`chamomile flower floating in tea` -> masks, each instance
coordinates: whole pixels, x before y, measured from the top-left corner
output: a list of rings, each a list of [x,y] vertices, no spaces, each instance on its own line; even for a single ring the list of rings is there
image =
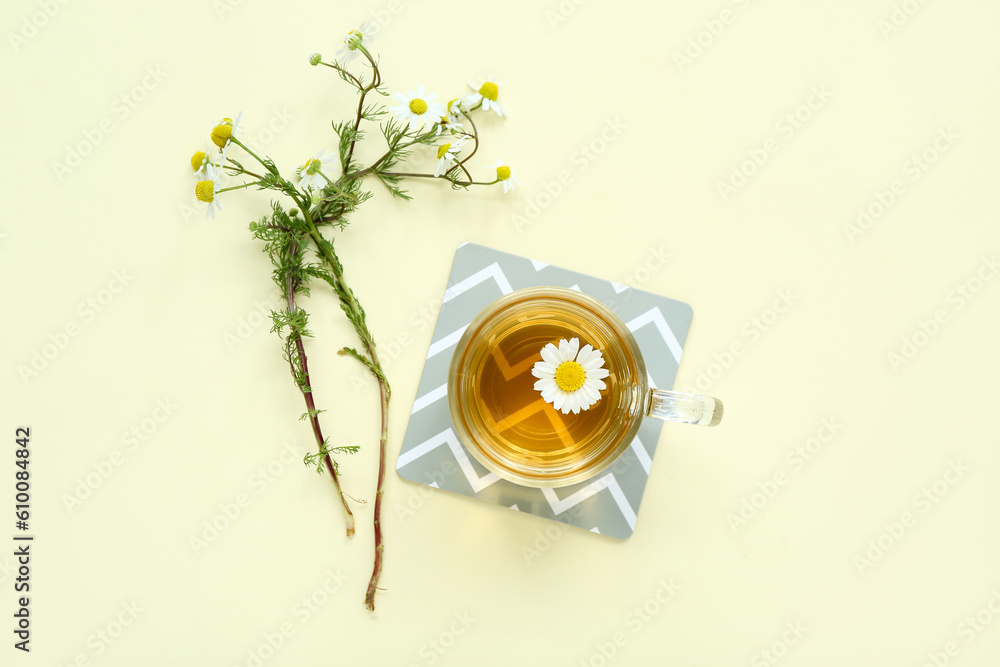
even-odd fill
[[[540,392],[543,399],[565,415],[571,412],[575,414],[588,409],[601,399],[600,391],[606,389],[606,384],[602,381],[611,373],[603,367],[604,360],[601,352],[588,344],[580,348],[579,339],[575,337],[569,340],[560,339],[558,347],[550,342],[541,351],[542,361],[536,362],[532,370],[532,375],[539,379],[534,385],[534,389]]]

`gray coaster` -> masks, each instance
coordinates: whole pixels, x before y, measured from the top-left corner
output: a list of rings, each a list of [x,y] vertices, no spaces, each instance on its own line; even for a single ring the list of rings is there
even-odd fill
[[[663,422],[647,417],[630,447],[610,469],[594,479],[559,489],[531,489],[503,480],[480,465],[465,449],[453,431],[447,396],[447,374],[455,347],[470,321],[494,300],[515,290],[535,286],[556,286],[574,289],[603,302],[625,322],[640,346],[653,387],[672,388],[694,311],[688,304],[611,282],[466,242],[458,248],[397,464],[397,472],[405,479],[625,540],[632,535]]]

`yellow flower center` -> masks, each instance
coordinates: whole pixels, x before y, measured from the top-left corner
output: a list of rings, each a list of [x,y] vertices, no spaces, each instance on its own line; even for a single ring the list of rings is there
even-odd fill
[[[211,138],[214,144],[221,148],[225,147],[232,135],[232,125],[226,124],[221,124],[212,129]]]
[[[202,151],[198,151],[193,154],[191,159],[191,163],[193,171],[198,171],[200,168],[206,157],[206,153]]]
[[[322,164],[320,160],[315,158],[312,158],[304,165],[301,171],[309,175],[316,175],[321,170]]]
[[[511,172],[509,166],[499,166],[496,170],[497,178],[502,181],[510,178]]]
[[[485,82],[477,92],[483,97],[492,101],[496,101],[498,94],[498,85],[492,82]]]
[[[455,98],[448,102],[447,107],[447,111],[451,113],[455,113],[455,111],[453,111],[453,107],[459,100],[459,98]]]
[[[364,36],[360,31],[355,29],[350,31],[345,39],[345,43],[349,51],[350,50],[356,50],[361,43]]]
[[[437,153],[437,158],[442,159],[446,155],[448,151],[451,147],[451,143],[447,143],[439,146]]]
[[[411,112],[417,115],[422,115],[427,111],[428,107],[427,103],[423,99],[415,98],[409,102],[409,108]]]
[[[197,199],[204,202],[210,203],[214,200],[215,186],[214,182],[210,180],[205,180],[197,183],[195,190]]]
[[[585,372],[582,366],[578,363],[574,361],[567,361],[560,364],[555,373],[555,382],[560,389],[567,392],[572,392],[577,390],[584,385],[585,377]]]

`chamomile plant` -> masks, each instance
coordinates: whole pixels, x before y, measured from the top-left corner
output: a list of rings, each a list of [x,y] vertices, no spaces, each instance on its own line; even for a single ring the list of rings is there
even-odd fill
[[[335,242],[359,207],[373,195],[368,183],[398,198],[411,199],[403,183],[416,178],[433,179],[459,191],[474,186],[498,186],[506,194],[517,181],[505,162],[482,169],[485,178],[474,178],[470,162],[481,150],[476,117],[485,111],[493,119],[507,116],[499,101],[499,83],[484,79],[472,92],[460,90],[446,103],[422,84],[392,92],[385,86],[379,61],[369,49],[377,28],[370,23],[348,33],[331,61],[314,52],[307,59],[311,65],[332,70],[356,96],[349,106],[353,113],[344,120],[335,120],[298,163],[284,170],[249,144],[241,113],[218,121],[209,131],[209,144],[190,158],[196,180],[195,198],[206,206],[206,216],[215,219],[224,199],[245,188],[275,192],[270,211],[250,224],[251,231],[269,257],[283,306],[272,312],[273,330],[282,338],[284,354],[306,408],[300,419],[309,422],[317,447],[304,461],[332,479],[344,511],[347,536],[356,530],[348,496],[341,488],[340,468],[334,456],[356,452],[357,446],[334,445],[324,434],[309,368],[306,341],[311,338],[308,314],[302,309],[301,297],[317,287],[331,290],[358,337],[358,345],[341,347],[339,353],[358,360],[377,381],[381,413],[377,483],[374,502],[374,567],[365,597],[366,606],[373,610],[384,550],[380,520],[386,467],[390,389],[363,307],[348,283],[346,273]],[[363,152],[380,156],[365,165],[355,154],[361,142],[382,142],[382,149]],[[411,160],[422,155],[435,161],[431,171],[408,168]]]

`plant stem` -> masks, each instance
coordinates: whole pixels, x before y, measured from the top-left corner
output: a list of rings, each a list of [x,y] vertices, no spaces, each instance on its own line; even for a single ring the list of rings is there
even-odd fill
[[[295,343],[299,359],[301,363],[302,383],[297,383],[303,395],[318,448],[321,454],[325,443],[312,391],[312,387],[308,369],[308,362],[300,331],[293,325],[288,335],[295,337]],[[354,517],[349,507],[333,462],[332,455],[328,453],[324,458],[324,462],[341,499],[345,514],[346,533],[349,538],[355,533]],[[289,315],[294,314],[296,310],[295,297],[296,285],[291,274],[286,277],[286,285],[285,290]],[[298,254],[297,242],[292,241],[291,255]],[[293,365],[294,371],[294,362],[290,356],[290,361]]]
[[[356,135],[362,119],[365,99],[367,94],[372,90],[377,88],[381,83],[381,75],[376,63],[369,52],[359,45],[358,48],[368,60],[371,65],[373,72],[373,80],[367,87],[361,88],[359,84],[360,93],[353,130],[354,136],[350,142],[346,158],[343,167],[345,173],[349,171],[357,139]]]
[[[374,599],[382,567],[382,560],[384,547],[380,521],[386,466],[387,431],[388,427],[388,410],[390,394],[390,388],[382,376],[379,380],[381,409],[381,430],[379,450],[379,467],[376,496],[374,507],[374,550],[375,550],[373,571],[366,594],[365,601],[366,606],[370,611],[374,611]],[[378,360],[373,358],[373,363],[378,367]],[[370,351],[374,354],[374,348]]]
[[[245,151],[259,163],[269,172],[275,176],[280,178],[280,175],[277,170],[273,165],[270,165],[262,159],[244,144],[233,136],[231,136],[230,141],[240,147]]]
[[[398,177],[411,177],[436,178],[434,174],[426,173],[396,172],[377,172],[381,174]],[[493,185],[501,181],[498,179],[489,182],[471,181],[455,181],[455,184],[464,187],[472,185]],[[446,182],[452,182],[445,178],[440,179]]]
[[[216,191],[216,194],[233,190],[241,189],[258,185],[258,182],[253,182],[249,183],[245,183],[240,185],[223,188]]]
[[[333,286],[356,331],[368,361],[368,368],[378,382],[380,394],[381,421],[379,447],[379,467],[373,519],[375,547],[373,573],[366,593],[365,604],[369,610],[374,611],[374,598],[379,577],[381,573],[384,548],[381,526],[381,503],[384,492],[388,427],[388,413],[391,390],[384,374],[377,354],[375,342],[367,326],[364,311],[344,279],[343,267],[333,250],[332,245],[320,234],[307,208],[303,208],[303,216],[309,227],[310,233],[321,255],[330,269],[334,279]]]
[[[357,77],[338,65],[324,62],[320,62],[319,64],[329,67],[350,78],[358,89],[362,91],[363,86]]]

